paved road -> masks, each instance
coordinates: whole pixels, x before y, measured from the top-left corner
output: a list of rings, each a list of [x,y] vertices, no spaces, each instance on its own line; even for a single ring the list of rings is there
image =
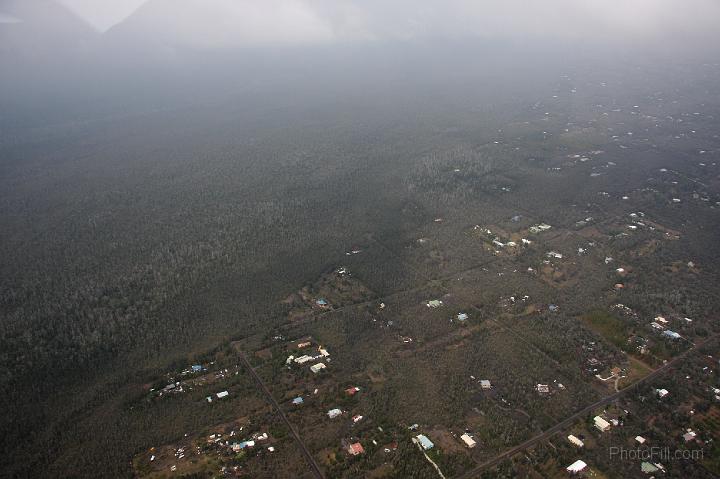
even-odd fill
[[[718,335],[713,335],[700,343],[669,361],[646,376],[627,387],[600,400],[588,406],[543,432],[522,443],[479,465],[467,472],[457,477],[456,479],[469,479],[477,476],[483,471],[495,466],[514,455],[527,449],[539,442],[547,439],[558,432],[571,426],[572,424],[597,408],[604,406],[614,401],[630,391],[635,389],[640,385],[656,378],[664,373],[680,361],[706,343],[718,337]]]
[[[320,479],[324,479],[322,471],[307,447],[302,440],[298,432],[293,426],[271,393],[242,352],[238,350],[238,355],[244,366],[253,377],[258,386],[275,409],[290,431],[301,450],[307,461],[311,467],[316,478]]]

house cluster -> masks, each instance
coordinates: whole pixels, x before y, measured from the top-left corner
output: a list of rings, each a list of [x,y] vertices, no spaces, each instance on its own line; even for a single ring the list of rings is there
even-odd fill
[[[222,399],[229,396],[229,392],[226,390],[218,392],[215,395],[217,399]],[[212,403],[213,399],[211,395],[206,397],[207,402]]]
[[[303,365],[304,364],[322,360],[330,362],[330,354],[327,349],[320,345],[317,345],[317,354],[303,354],[296,357],[295,355],[290,355],[286,360],[286,364],[289,368],[293,364]],[[327,367],[324,362],[317,362],[310,366],[310,371],[316,374]],[[302,341],[297,344],[297,349],[301,350],[309,348],[314,344],[310,341]]]
[[[230,445],[230,447],[233,451],[237,453],[244,449],[256,447],[260,443],[267,441],[269,437],[267,433],[256,433],[250,438],[240,442],[235,442]],[[267,448],[270,452],[274,452],[275,448],[271,446]]]
[[[237,454],[243,450],[247,450],[263,448],[271,453],[276,451],[275,446],[269,445],[270,437],[267,432],[257,432],[241,440],[237,440],[238,435],[233,429],[229,434],[215,433],[208,436],[206,440],[206,444],[216,446],[222,449],[226,448]],[[240,428],[237,432],[241,433],[244,428]],[[199,454],[201,449],[197,448]]]
[[[552,228],[552,226],[545,223],[539,223],[541,224],[534,225],[529,228],[529,232],[535,234],[537,234],[541,232],[546,231]]]
[[[664,336],[674,340],[682,338],[680,334],[667,328],[669,321],[665,317],[661,316],[656,316],[650,324],[651,327],[657,331],[658,331]]]
[[[538,383],[535,387],[536,392],[541,395],[547,395],[551,393],[552,389],[550,384],[546,384]],[[559,390],[564,390],[566,389],[564,385],[556,380],[553,380],[553,387]]]
[[[486,241],[493,245],[496,249],[494,254],[498,254],[500,249],[507,248],[515,248],[519,246],[516,241],[506,240],[504,243],[498,235],[488,228],[482,227],[479,225],[475,225],[472,230],[479,231]],[[529,245],[533,242],[525,238],[521,238],[520,246],[525,246]],[[519,221],[520,216],[514,216],[511,220],[515,222]]]

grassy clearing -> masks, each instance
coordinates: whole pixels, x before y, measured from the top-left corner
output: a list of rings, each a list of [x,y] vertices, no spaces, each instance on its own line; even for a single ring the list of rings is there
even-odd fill
[[[640,360],[632,356],[628,356],[629,366],[628,371],[625,378],[622,378],[619,382],[619,387],[622,388],[626,387],[648,375],[652,372],[652,368]]]
[[[610,313],[599,310],[588,312],[580,318],[586,326],[594,332],[598,334],[618,348],[623,349],[627,346],[627,340],[629,333],[629,329],[623,321]]]

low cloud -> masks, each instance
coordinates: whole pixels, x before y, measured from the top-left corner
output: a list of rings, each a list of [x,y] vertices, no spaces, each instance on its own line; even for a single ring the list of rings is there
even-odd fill
[[[97,26],[121,22],[117,29],[126,29],[133,34],[157,39],[167,43],[204,47],[303,44],[327,44],[337,42],[353,42],[434,38],[483,37],[624,39],[628,40],[661,37],[675,43],[688,36],[714,35],[720,15],[720,3],[715,0],[553,0],[536,1],[516,0],[272,0],[148,0],[134,14],[129,15],[143,0],[61,0],[67,5]]]

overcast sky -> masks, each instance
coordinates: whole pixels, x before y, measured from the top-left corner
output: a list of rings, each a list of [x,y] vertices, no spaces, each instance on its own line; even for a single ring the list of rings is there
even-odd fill
[[[120,22],[140,7],[147,29],[153,28],[184,42],[209,46],[233,44],[314,43],[427,37],[515,35],[563,37],[567,36],[590,37],[619,35],[629,38],[661,36],[677,42],[683,36],[713,32],[720,24],[720,0],[294,0],[59,0],[102,32]]]

